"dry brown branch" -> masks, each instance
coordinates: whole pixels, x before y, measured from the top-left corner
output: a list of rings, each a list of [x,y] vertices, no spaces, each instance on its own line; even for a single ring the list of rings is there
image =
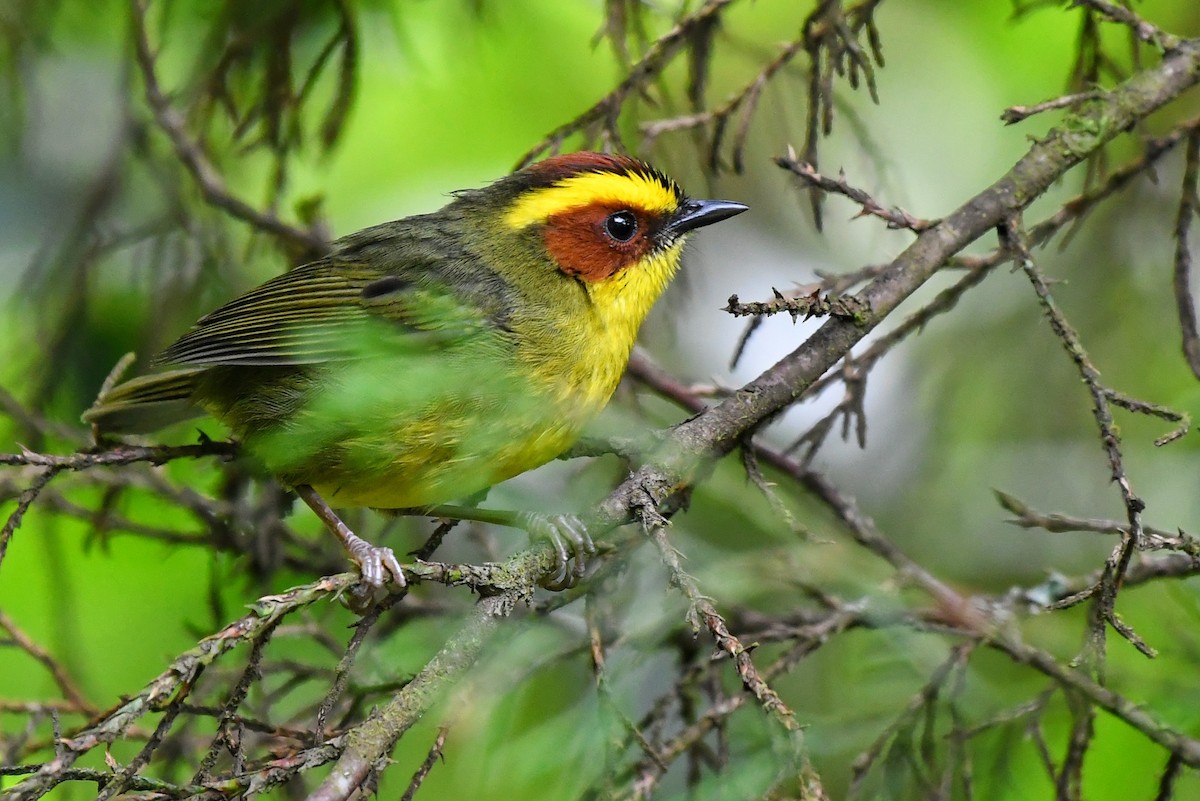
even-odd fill
[[[282,594],[260,598],[255,604],[252,612],[199,642],[196,646],[175,659],[168,668],[141,690],[83,729],[60,741],[60,749],[55,759],[39,766],[35,773],[5,793],[6,801],[24,801],[38,798],[68,778],[67,772],[79,757],[96,747],[112,742],[123,735],[129,727],[150,712],[174,708],[176,715],[187,690],[204,669],[226,652],[244,641],[250,641],[277,625],[282,618],[307,605],[349,588],[358,578],[346,574],[327,578]]]
[[[1084,101],[1095,99],[1098,95],[1094,92],[1085,92],[1061,96],[1030,106],[1013,106],[1006,109],[1001,115],[1001,120],[1007,125],[1018,123],[1030,117],[1047,111],[1065,108],[1072,108]]]
[[[306,260],[322,255],[329,249],[325,238],[286,223],[273,214],[260,211],[232,194],[220,173],[210,162],[199,144],[188,135],[185,121],[175,109],[159,85],[155,67],[155,59],[149,39],[147,20],[147,0],[130,0],[133,17],[137,62],[140,69],[147,104],[153,112],[156,123],[171,142],[178,159],[195,181],[206,202],[255,227],[276,237],[295,251],[299,258]]]
[[[1180,42],[1179,38],[1166,33],[1137,15],[1128,6],[1120,5],[1103,0],[1073,0],[1074,5],[1091,9],[1111,21],[1128,26],[1139,40],[1149,43],[1162,50],[1169,51],[1179,46]]]
[[[647,152],[659,137],[665,134],[711,125],[713,129],[707,159],[710,169],[716,170],[720,162],[720,151],[733,117],[741,112],[735,130],[731,152],[732,167],[735,172],[743,172],[745,168],[744,152],[751,122],[759,105],[764,88],[778,72],[790,64],[794,57],[804,49],[804,39],[797,39],[784,45],[775,58],[765,65],[759,73],[722,105],[710,110],[642,123],[639,129],[643,135],[642,150]]]
[[[525,166],[543,155],[557,152],[568,137],[580,132],[589,132],[587,141],[592,142],[602,135],[607,136],[613,145],[620,146],[621,138],[617,126],[622,107],[626,100],[644,89],[683,48],[692,32],[718,17],[735,0],[708,0],[694,12],[680,20],[670,31],[655,41],[640,60],[627,71],[627,76],[610,92],[573,120],[558,127],[522,156],[516,167]]]
[[[1109,464],[1112,478],[1119,488],[1128,518],[1129,528],[1106,562],[1105,573],[1097,589],[1095,612],[1089,638],[1090,658],[1098,665],[1102,664],[1105,650],[1105,623],[1112,623],[1115,629],[1146,653],[1151,655],[1138,638],[1130,636],[1128,628],[1117,624],[1115,618],[1115,604],[1118,591],[1135,549],[1143,546],[1142,514],[1146,505],[1135,493],[1125,470],[1119,435],[1114,424],[1109,403],[1112,394],[1101,381],[1099,372],[1084,349],[1077,333],[1056,306],[1043,276],[1036,266],[1013,220],[1008,227],[1008,241],[1030,281],[1054,332],[1074,363],[1092,398],[1092,410]],[[1072,742],[1083,749],[1085,736],[1090,737],[1090,723],[1080,717],[1077,730],[1081,742]],[[1076,772],[1081,769],[1082,751],[1069,767]]]
[[[795,175],[811,188],[834,194],[845,196],[861,207],[860,216],[873,216],[885,221],[890,229],[903,229],[918,233],[934,225],[937,221],[919,219],[900,208],[886,209],[865,191],[849,184],[842,172],[836,180],[820,174],[812,164],[799,160],[793,148],[789,145],[787,155],[774,159],[777,165]]]

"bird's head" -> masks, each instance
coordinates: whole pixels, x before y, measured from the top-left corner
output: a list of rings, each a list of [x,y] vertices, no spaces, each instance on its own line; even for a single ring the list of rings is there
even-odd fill
[[[678,269],[685,237],[690,231],[746,211],[747,207],[739,202],[690,199],[674,180],[645,163],[629,157],[581,151],[552,157],[527,167],[482,190],[503,199],[498,221],[505,233],[546,256],[554,271],[578,286],[597,307],[608,309],[638,324]]]

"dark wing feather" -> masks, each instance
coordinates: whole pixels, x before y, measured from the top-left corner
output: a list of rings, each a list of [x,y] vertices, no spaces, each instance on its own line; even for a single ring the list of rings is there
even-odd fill
[[[369,312],[359,303],[363,288],[372,278],[356,265],[322,261],[303,266],[275,278],[228,303],[202,318],[183,336],[158,357],[158,362],[187,365],[276,365],[313,363],[337,358],[345,348],[345,334],[368,318]]]
[[[503,296],[481,305],[478,293],[442,279],[440,263],[410,264],[400,273],[383,272],[360,262],[335,256],[285,273],[233,300],[199,320],[192,329],[159,356],[157,362],[184,365],[228,365],[261,366],[310,364],[355,358],[363,353],[362,341],[366,336],[378,337],[381,330],[403,347],[434,348],[474,331],[502,325],[508,309]]]

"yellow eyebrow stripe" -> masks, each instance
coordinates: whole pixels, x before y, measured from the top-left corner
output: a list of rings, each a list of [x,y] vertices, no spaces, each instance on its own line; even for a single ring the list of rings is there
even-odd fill
[[[504,217],[506,225],[514,229],[521,229],[533,224],[543,222],[556,214],[596,203],[612,204],[650,212],[671,213],[677,208],[678,202],[675,193],[650,176],[638,173],[587,172],[566,178],[551,186],[529,192],[519,197]]]

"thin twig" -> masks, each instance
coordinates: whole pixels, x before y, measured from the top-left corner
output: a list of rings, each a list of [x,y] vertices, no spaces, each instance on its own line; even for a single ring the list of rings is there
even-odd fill
[[[320,743],[326,739],[326,726],[329,715],[345,689],[351,667],[360,647],[383,612],[391,608],[403,595],[393,594],[373,606],[355,625],[355,630],[336,667],[334,680],[318,708],[315,726],[315,742]]]
[[[975,647],[974,643],[957,645],[934,671],[897,717],[885,727],[870,745],[853,760],[849,796],[855,797],[865,777],[884,752],[885,748],[903,731],[915,728],[923,711],[932,708],[955,669],[962,669]]]
[[[863,190],[850,185],[845,179],[844,173],[835,179],[820,174],[813,165],[800,159],[790,144],[786,155],[774,159],[776,165],[790,172],[800,178],[813,189],[818,189],[824,192],[845,196],[861,207],[860,216],[874,216],[884,221],[890,229],[904,229],[919,233],[937,224],[937,220],[920,219],[897,207],[889,209],[884,207]]]
[[[1127,536],[1132,532],[1128,523],[1114,520],[1078,517],[1056,513],[1039,513],[1013,495],[997,490],[992,491],[1002,507],[1017,516],[1005,522],[1024,528],[1039,528],[1049,532],[1089,532]],[[1179,551],[1200,559],[1200,540],[1188,535],[1181,531],[1176,534],[1145,526],[1143,532],[1145,542],[1143,548],[1147,550],[1170,550]]]
[[[1181,42],[1179,38],[1163,31],[1135,14],[1129,7],[1112,3],[1107,0],[1073,0],[1074,5],[1091,8],[1113,22],[1128,26],[1139,40],[1147,42],[1164,51],[1169,51],[1178,47]]]
[[[794,713],[782,700],[761,675],[752,660],[751,651],[730,632],[725,621],[716,610],[710,598],[702,594],[694,578],[683,571],[678,552],[670,542],[662,526],[655,526],[648,533],[658,548],[662,559],[669,571],[671,584],[684,593],[690,603],[689,620],[696,629],[701,623],[711,634],[719,650],[733,658],[736,670],[746,688],[755,696],[766,711],[788,732],[798,731],[799,726]]]
[[[350,731],[348,743],[329,775],[309,796],[309,801],[344,801],[362,787],[370,772],[380,766],[401,736],[421,717],[442,690],[461,677],[475,662],[503,619],[517,602],[518,594],[514,592],[482,599],[466,622],[412,680],[381,709]],[[516,563],[526,570],[538,569],[537,575],[529,574],[531,587],[545,572],[545,567],[530,561],[528,554],[518,555]]]
[[[147,764],[170,730],[180,712],[184,701],[193,688],[204,668],[199,668],[189,679],[181,683],[151,736],[131,761],[119,770],[113,778],[96,797],[96,801],[106,801],[123,792],[128,786],[130,780]]]
[[[1185,153],[1185,168],[1175,230],[1176,247],[1173,284],[1182,337],[1182,347],[1185,358],[1194,375],[1200,379],[1200,335],[1191,285],[1192,263],[1189,235],[1193,219],[1200,210],[1200,198],[1197,194],[1197,183],[1200,178],[1200,132],[1192,131],[1188,137]]]
[[[259,678],[261,669],[264,650],[281,619],[277,619],[272,625],[265,628],[252,640],[251,650],[241,675],[228,695],[217,721],[217,731],[192,780],[191,784],[202,784],[211,779],[211,772],[220,755],[221,747],[230,742],[227,733],[229,726],[237,716],[237,711],[245,699],[253,683]]]
[[[143,81],[146,101],[158,126],[168,136],[178,159],[192,176],[206,201],[216,207],[262,231],[272,234],[294,249],[304,257],[316,257],[328,252],[329,244],[323,238],[284,222],[275,215],[260,211],[232,194],[218,171],[204,154],[200,146],[189,137],[184,119],[173,106],[159,85],[155,65],[155,58],[150,44],[147,20],[147,0],[130,0],[137,61]]]
[[[122,444],[96,452],[81,452],[65,456],[41,454],[26,450],[18,454],[0,453],[0,465],[17,466],[25,465],[48,468],[56,471],[67,470],[84,470],[104,466],[118,466],[141,462],[159,465],[175,459],[215,456],[228,459],[239,454],[238,443],[208,440],[197,444],[174,446],[139,446]]]
[[[1093,99],[1098,96],[1098,92],[1083,92],[1061,96],[1030,106],[1013,106],[1004,110],[1001,115],[1001,120],[1007,125],[1015,124],[1037,114],[1047,111],[1070,107],[1087,100]]]
[[[4,525],[0,529],[0,565],[2,565],[10,542],[14,534],[21,524],[24,516],[42,491],[56,475],[65,468],[51,465],[38,472],[32,483],[19,496],[17,506],[9,515]]]
[[[1059,310],[1040,271],[1036,266],[1014,220],[1007,227],[1007,240],[1033,287],[1053,330],[1074,363],[1092,399],[1092,411],[1108,461],[1112,479],[1118,485],[1129,522],[1129,530],[1110,554],[1097,596],[1095,622],[1091,627],[1090,645],[1097,670],[1102,665],[1105,648],[1105,623],[1114,621],[1116,596],[1135,549],[1144,544],[1142,516],[1145,504],[1136,494],[1126,473],[1118,435],[1109,404],[1109,395],[1081,342],[1078,334]],[[1127,634],[1127,628],[1114,626],[1120,633]],[[1140,640],[1126,636],[1136,647]]]
[[[438,760],[442,758],[442,753],[448,731],[447,726],[440,726],[426,757],[418,768],[401,798],[401,801],[411,801]]]
[[[7,633],[13,644],[47,669],[68,704],[70,709],[92,715],[96,713],[96,707],[86,699],[69,674],[64,666],[49,653],[30,638],[12,619],[7,613],[0,609],[0,628]]]
[[[744,150],[750,123],[753,118],[763,91],[770,80],[804,50],[805,42],[802,37],[782,45],[777,55],[761,69],[757,75],[736,92],[723,104],[710,110],[642,123],[639,128],[643,136],[641,150],[648,150],[662,134],[713,124],[713,132],[709,147],[708,164],[714,170],[719,163],[719,152],[731,118],[741,110],[740,120],[736,128],[732,153],[733,171],[740,173],[744,170]]]
[[[619,141],[619,133],[616,129],[616,122],[621,108],[627,98],[643,87],[669,63],[687,41],[691,32],[717,18],[734,0],[707,0],[699,9],[682,19],[668,32],[654,42],[641,59],[629,69],[625,78],[612,90],[576,118],[560,126],[545,136],[542,141],[524,154],[518,162],[518,168],[527,165],[548,151],[554,152],[568,137],[593,125],[602,123],[609,134]]]
[[[16,786],[8,789],[5,801],[33,801],[63,780],[64,771],[71,768],[78,758],[97,746],[112,742],[123,735],[142,716],[169,705],[169,699],[197,678],[201,671],[230,649],[257,636],[285,616],[315,601],[343,591],[359,580],[355,574],[342,574],[292,589],[282,594],[262,597],[253,606],[252,612],[199,642],[195,647],[177,657],[167,669],[142,689],[81,731],[60,741],[61,750],[56,759],[41,766],[37,772]]]

